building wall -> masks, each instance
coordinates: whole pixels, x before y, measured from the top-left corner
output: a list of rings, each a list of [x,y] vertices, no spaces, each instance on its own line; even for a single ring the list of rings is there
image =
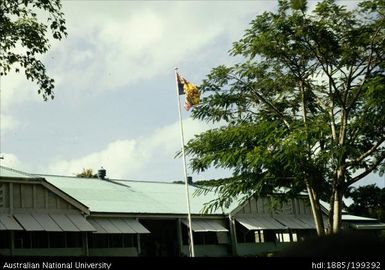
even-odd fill
[[[7,213],[15,212],[18,213],[31,211],[52,210],[75,210],[75,207],[53,192],[45,187],[40,183],[33,182],[31,183],[25,183],[25,180],[24,183],[20,182],[0,182],[0,212]]]
[[[42,181],[34,179],[0,179],[0,214],[11,216],[15,214],[33,214],[37,213],[52,214],[60,213],[63,214],[72,214],[76,213],[81,214],[80,210],[45,186]],[[0,230],[0,255],[31,256],[37,255],[56,256],[77,256],[86,255],[83,237],[85,237],[86,232],[61,232],[34,231],[18,230],[14,231],[8,230]]]
[[[287,201],[279,202],[273,202],[270,197],[262,197],[264,198],[259,197],[258,199],[252,198],[247,201],[239,210],[232,214],[245,214],[268,215],[274,214],[297,215],[311,215],[311,208],[307,198],[301,198],[303,197],[288,199]]]

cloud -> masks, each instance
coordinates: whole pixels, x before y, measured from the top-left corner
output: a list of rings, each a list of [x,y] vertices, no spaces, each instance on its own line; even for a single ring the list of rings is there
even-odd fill
[[[24,103],[26,101],[30,101],[43,100],[37,93],[38,85],[34,83],[29,81],[25,78],[25,74],[22,72],[18,73],[11,71],[5,76],[1,76],[1,99],[2,111],[6,111],[10,110],[13,105],[18,104]]]
[[[1,145],[29,162],[20,164],[28,171],[41,172],[71,175],[80,172],[85,168],[99,169],[103,165],[108,171],[109,177],[137,178],[154,180],[172,179],[181,174],[181,160],[173,157],[180,147],[179,128],[177,122],[150,133],[152,129],[141,126],[164,125],[174,120],[174,107],[167,105],[170,100],[174,101],[173,66],[179,66],[188,79],[194,81],[205,73],[209,67],[226,62],[226,53],[232,42],[240,37],[251,18],[264,8],[252,1],[142,1],[64,1],[63,5],[69,36],[61,41],[51,40],[52,45],[48,53],[41,56],[49,75],[55,79],[56,100],[43,107],[41,97],[36,93],[37,85],[26,80],[23,74],[12,74],[2,79],[2,111],[8,130],[18,131],[8,141],[2,140]],[[185,120],[186,142],[191,134],[206,127],[203,123]],[[71,150],[71,142],[65,142],[65,138],[90,138],[90,143],[78,144],[75,150]],[[165,111],[162,117],[148,117],[155,105]],[[45,149],[31,159],[30,157],[39,146]],[[108,129],[102,131],[98,128],[102,121]],[[185,71],[184,66],[192,70]],[[29,128],[21,130],[25,125]],[[277,4],[268,2],[272,6]]]
[[[0,159],[0,164],[3,166],[11,168],[16,168],[14,169],[21,168],[26,168],[22,165],[24,164],[19,160],[17,156],[11,153],[0,153],[3,158],[4,159]]]
[[[133,139],[119,140],[115,140],[99,151],[87,154],[85,156],[69,160],[59,160],[50,165],[48,168],[49,173],[55,174],[72,175],[79,173],[85,168],[90,168],[95,171],[102,166],[107,170],[107,177],[112,178],[159,180],[163,180],[170,179],[175,174],[166,169],[176,167],[176,171],[181,171],[182,164],[180,159],[174,159],[176,152],[180,150],[180,138],[179,123],[175,123],[156,130],[153,134],[147,137],[142,137]],[[194,121],[191,119],[184,120],[186,138],[186,142],[196,134],[209,128],[209,126],[198,121]]]
[[[13,117],[9,115],[4,114],[0,114],[0,129],[2,134],[8,131],[10,131],[16,129],[20,124],[18,120]]]
[[[200,51],[221,36],[231,36],[242,31],[244,26],[242,22],[245,15],[249,16],[254,12],[250,9],[251,3],[243,2],[236,7],[227,3],[191,3],[185,2],[141,3],[126,1],[127,2],[111,3],[89,2],[85,5],[77,2],[68,2],[64,3],[69,35],[67,39],[55,44],[51,53],[47,60],[59,81],[67,86],[63,91],[75,88],[79,91],[91,91],[96,92],[116,90],[121,87],[131,85],[141,80],[146,80],[170,71],[174,66],[192,57],[197,53],[205,55],[205,50]],[[83,14],[93,14],[85,20]],[[230,48],[224,48],[225,52]]]

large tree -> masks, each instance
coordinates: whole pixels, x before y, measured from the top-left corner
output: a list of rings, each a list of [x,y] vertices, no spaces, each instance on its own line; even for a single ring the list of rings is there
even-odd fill
[[[203,121],[224,123],[222,127],[202,133],[187,143],[186,151],[191,157],[191,168],[198,173],[212,166],[231,169],[234,173],[230,178],[203,181],[207,188],[218,192],[218,199],[209,203],[206,210],[227,205],[236,197],[254,194],[270,194],[280,187],[288,188],[291,195],[305,189],[308,193],[319,236],[325,233],[319,200],[327,198],[331,206],[329,220],[332,232],[339,232],[341,225],[342,198],[348,187],[372,172],[384,172],[385,164],[385,3],[379,0],[360,2],[352,11],[330,0],[319,2],[313,10],[307,10],[306,1],[289,1],[281,0],[277,12],[265,12],[254,19],[241,40],[233,44],[230,55],[241,59],[239,63],[229,66],[219,66],[213,69],[200,87],[204,97],[199,105],[193,111],[192,116]]]
[[[385,221],[385,188],[380,188],[375,184],[371,184],[373,185],[369,185],[363,186],[350,188],[347,193],[347,197],[351,198],[354,201],[346,208],[349,212],[354,214],[367,216],[371,217],[376,218],[382,221]]]
[[[47,75],[45,66],[39,58],[41,54],[46,53],[50,46],[47,32],[50,31],[53,38],[58,40],[67,35],[66,31],[64,15],[61,11],[61,0],[0,0],[0,76],[3,76],[12,70],[17,72],[23,70],[27,79],[32,81],[36,81],[39,87],[38,92],[46,100],[53,97],[54,80]]]

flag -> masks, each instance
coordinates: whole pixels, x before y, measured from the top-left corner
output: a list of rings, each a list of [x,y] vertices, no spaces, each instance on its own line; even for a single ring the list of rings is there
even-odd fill
[[[197,87],[196,86],[185,79],[177,73],[177,79],[179,95],[185,95],[185,102],[184,106],[187,112],[188,111],[195,105],[198,105],[200,100],[200,93]]]

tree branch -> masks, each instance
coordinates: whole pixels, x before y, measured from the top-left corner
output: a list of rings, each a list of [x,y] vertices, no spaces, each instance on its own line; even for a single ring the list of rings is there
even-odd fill
[[[360,162],[364,159],[370,155],[384,142],[385,142],[385,137],[384,137],[381,139],[369,149],[367,151],[357,158],[353,160],[346,163],[347,166],[350,166],[356,164]]]
[[[281,120],[283,121],[286,126],[290,129],[290,125],[288,121],[286,119],[285,115],[280,111],[270,102],[261,95],[258,93],[257,89],[253,88],[251,88],[252,92],[256,95],[259,100],[269,107],[272,111],[276,113]],[[229,75],[229,77],[238,81],[242,82],[244,82],[235,76],[233,76]],[[248,87],[247,84],[246,86]]]
[[[376,36],[377,36],[381,29],[380,25],[376,30],[376,31],[372,37],[370,45],[370,52],[366,66],[365,65],[362,69],[356,76],[352,77],[352,79],[353,81],[356,77],[361,76],[364,71],[366,71],[366,72],[365,76],[356,93],[353,97],[350,103],[347,107],[347,110],[350,110],[352,106],[353,106],[360,95],[363,89],[363,86],[366,80],[366,79],[370,73],[375,67],[377,65],[375,65],[371,68],[370,68],[373,63],[372,64],[374,49],[374,40]],[[383,18],[382,21],[384,20]]]
[[[289,122],[284,118],[286,118],[284,114],[280,111],[270,102],[261,95],[258,93],[256,89],[252,89],[253,91],[253,93],[255,93],[260,101],[261,101],[266,105],[272,109],[280,118],[289,129],[291,128]]]
[[[379,158],[378,158],[376,162],[362,173],[357,176],[346,182],[346,186],[349,186],[358,181],[369,174],[379,165],[385,160],[385,151],[382,156]]]

